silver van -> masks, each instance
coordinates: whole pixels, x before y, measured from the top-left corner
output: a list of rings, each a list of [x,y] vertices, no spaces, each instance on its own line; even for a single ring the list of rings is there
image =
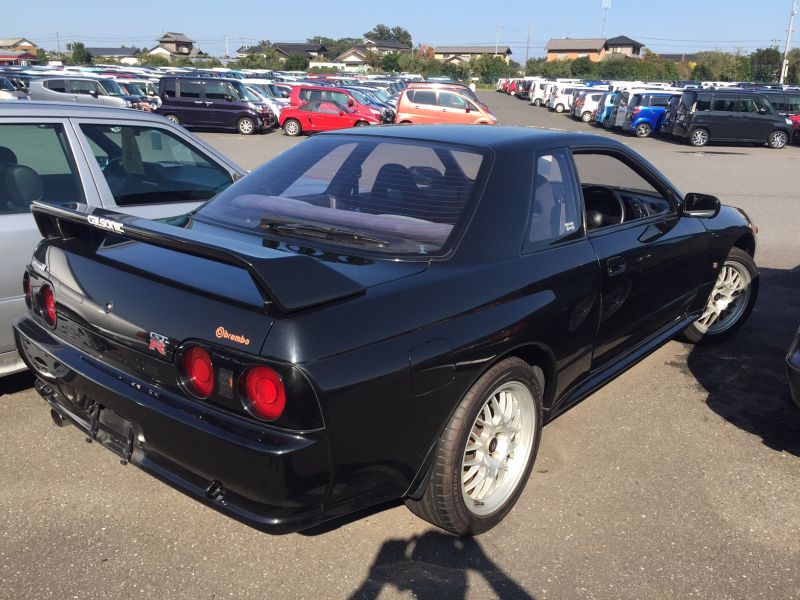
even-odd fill
[[[24,370],[25,366],[17,354],[11,326],[12,320],[26,310],[21,277],[41,237],[30,211],[31,201],[40,200],[55,203],[82,203],[152,219],[184,214],[219,192],[244,175],[245,171],[204,142],[161,116],[136,110],[124,110],[57,103],[29,101],[25,102],[0,102],[0,236],[2,252],[0,263],[0,376]]]
[[[29,96],[30,100],[70,102],[120,108],[132,108],[133,104],[131,100],[125,97],[118,85],[112,80],[107,80],[113,83],[112,90],[108,90],[104,82],[95,78],[65,77],[55,77],[30,81]],[[114,93],[114,85],[119,93]]]

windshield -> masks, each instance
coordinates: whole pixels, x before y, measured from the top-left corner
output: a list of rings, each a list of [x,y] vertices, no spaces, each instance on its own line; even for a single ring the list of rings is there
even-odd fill
[[[130,82],[124,82],[124,86],[127,91],[129,95],[133,95],[144,96],[146,95],[144,91],[138,84]]]
[[[0,78],[0,90],[7,91],[16,91],[16,89],[8,79],[4,78]]]
[[[357,90],[349,89],[349,93],[353,95],[358,102],[363,105],[371,104],[375,103],[371,99],[363,93]]]
[[[116,96],[120,96],[125,95],[123,91],[120,87],[115,80],[108,79],[100,81],[101,87],[103,87],[109,95]]]
[[[256,89],[262,95],[267,98],[274,98],[274,95],[271,90],[269,84],[262,84],[252,83],[247,87],[252,87]]]
[[[321,232],[328,232],[326,242],[357,247],[382,254],[426,256],[444,252],[465,221],[484,158],[481,151],[431,142],[391,140],[376,138],[326,135],[309,139],[287,151],[237,183],[195,213],[196,219],[261,233],[265,238],[298,237],[308,237],[319,241]]]

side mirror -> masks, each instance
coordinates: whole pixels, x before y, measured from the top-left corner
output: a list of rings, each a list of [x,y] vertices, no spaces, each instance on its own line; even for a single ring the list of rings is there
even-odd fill
[[[351,97],[351,99],[348,99],[347,106],[350,107],[354,106],[354,101]]]
[[[767,109],[763,107],[761,108],[759,108],[758,112],[761,114],[767,114]]]
[[[94,98],[97,98],[98,96],[98,92],[95,90],[90,90],[89,95]]]
[[[471,111],[471,109],[469,105],[466,105],[465,107],[465,111],[466,113],[470,113]]]
[[[345,111],[341,110],[339,112],[339,116],[344,116],[346,114]]]
[[[721,202],[717,197],[709,195],[697,193],[690,193],[686,195],[681,211],[682,215],[691,217],[706,218],[713,218],[719,213],[721,206]]]

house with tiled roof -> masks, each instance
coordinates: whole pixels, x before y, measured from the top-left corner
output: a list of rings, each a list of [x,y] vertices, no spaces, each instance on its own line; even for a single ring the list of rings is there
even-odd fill
[[[471,45],[447,45],[434,47],[434,58],[441,61],[458,64],[464,62],[468,62],[472,59],[482,56],[500,56],[509,64],[512,52],[509,46],[505,45],[492,45],[488,46],[484,45],[479,46]]]
[[[168,59],[185,57],[186,58],[193,58],[206,55],[193,45],[196,43],[183,33],[171,32],[166,32],[157,40],[158,44],[149,50],[147,54],[163,56]]]
[[[635,58],[641,58],[641,50],[644,45],[626,36],[618,36],[610,39],[600,38],[575,38],[551,39],[546,46],[547,56],[547,61],[562,60],[567,59],[572,60],[582,57],[587,57],[594,62],[598,62],[612,56],[625,56]]]

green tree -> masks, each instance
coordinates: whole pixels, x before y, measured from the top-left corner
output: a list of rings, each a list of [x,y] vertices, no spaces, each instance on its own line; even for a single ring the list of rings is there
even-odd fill
[[[571,68],[571,72],[574,77],[583,78],[589,78],[593,75],[595,70],[592,62],[587,55],[572,60],[570,68]]]
[[[695,67],[693,71],[692,78],[698,81],[703,81],[710,80],[714,79],[710,67],[703,63],[698,63]]]
[[[283,70],[292,71],[304,71],[308,69],[309,63],[309,59],[303,54],[290,54],[283,63]]]
[[[751,53],[750,58],[750,62],[753,80],[760,82],[773,82],[778,80],[782,64],[782,56],[777,47],[758,49]]]
[[[91,55],[87,52],[84,44],[80,42],[76,42],[72,44],[72,58],[74,63],[80,65],[87,64],[91,64]]]
[[[36,57],[36,61],[41,64],[46,64],[49,60],[47,53],[44,49],[40,48],[37,49]]]
[[[509,71],[509,66],[501,56],[483,55],[476,59],[474,68],[475,70],[475,75],[479,77],[482,83],[492,83],[497,79],[508,75]]]
[[[359,38],[352,38],[348,37],[336,39],[323,36],[317,36],[313,37],[307,38],[307,43],[318,43],[324,45],[326,49],[325,54],[328,58],[332,59],[338,56],[354,46],[360,44],[364,41]]]
[[[167,66],[170,64],[170,60],[165,56],[157,54],[152,54],[144,53],[139,56],[140,63],[144,66]]]
[[[278,70],[283,68],[283,62],[279,54],[267,42],[265,46],[262,41],[261,50],[263,51],[256,54],[247,54],[245,57],[238,59],[237,63],[240,68],[251,69],[255,69]]]
[[[378,24],[371,30],[363,34],[364,38],[375,40],[386,40],[399,42],[411,48],[412,46],[412,36],[407,30],[399,26],[396,26],[391,28],[383,24]]]
[[[382,57],[381,64],[381,68],[384,72],[391,73],[400,71],[399,57],[399,53],[388,53]]]

